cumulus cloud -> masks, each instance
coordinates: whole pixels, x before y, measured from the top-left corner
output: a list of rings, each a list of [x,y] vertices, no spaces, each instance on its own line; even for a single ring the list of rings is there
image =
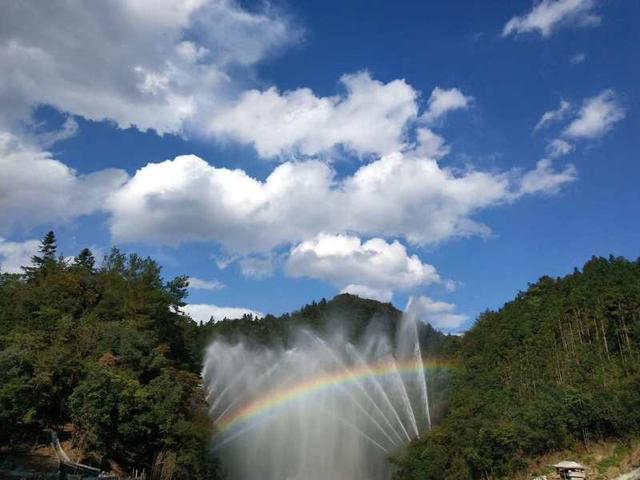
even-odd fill
[[[29,118],[33,107],[44,104],[92,120],[111,120],[122,128],[134,126],[142,130],[153,129],[160,133],[181,133],[189,123],[197,129],[203,116],[209,116],[218,104],[229,99],[242,80],[242,72],[300,36],[285,17],[276,15],[270,10],[251,12],[244,10],[233,0],[115,0],[107,2],[85,2],[78,0],[52,2],[26,1],[6,3],[0,18],[0,62],[3,66],[3,80],[0,84],[0,101],[3,105],[2,120],[6,125]]]
[[[277,166],[265,180],[256,179],[239,169],[216,168],[197,156],[183,156],[157,164],[150,164],[137,171],[131,180],[110,197],[106,207],[111,212],[110,225],[112,234],[117,241],[136,241],[174,245],[191,241],[216,241],[231,253],[244,254],[269,251],[275,247],[307,240],[323,232],[336,233],[350,232],[363,236],[401,237],[417,245],[433,244],[454,237],[488,234],[489,228],[471,218],[480,210],[511,201],[524,193],[519,190],[519,177],[505,173],[469,170],[460,172],[440,167],[435,160],[396,153],[362,166],[352,175],[337,179],[331,165],[318,161],[286,162]]]
[[[543,37],[548,37],[561,27],[570,25],[582,27],[598,25],[601,19],[593,11],[597,5],[597,0],[543,0],[534,4],[533,9],[526,14],[512,17],[504,27],[502,35],[505,36],[536,32]]]
[[[301,38],[301,31],[289,17],[272,8],[249,11],[233,0],[116,0],[86,4],[80,0],[67,0],[57,4],[28,0],[7,4],[0,19],[0,62],[3,66],[3,80],[0,84],[0,127],[16,133],[19,127],[28,124],[35,107],[49,105],[71,116],[62,130],[41,135],[41,145],[45,148],[75,133],[77,127],[73,115],[96,121],[108,120],[121,128],[134,127],[159,133],[210,136],[253,145],[261,157],[272,157],[295,153],[314,155],[339,147],[358,155],[382,155],[407,148],[407,133],[418,114],[418,92],[400,78],[386,83],[374,80],[367,71],[346,75],[339,79],[345,92],[330,96],[319,96],[306,87],[282,92],[274,87],[260,90],[248,89],[255,81],[254,67],[265,59]],[[436,88],[431,95],[425,119],[431,123],[454,109],[466,108],[470,99],[457,90]]]
[[[265,252],[278,245],[307,237],[309,232],[330,221],[330,212],[323,206],[329,199],[333,173],[327,165],[318,161],[282,164],[275,169],[264,182],[251,177],[246,172],[214,167],[196,156],[181,156],[174,160],[148,165],[138,171],[129,183],[110,199],[109,206],[112,212],[111,231],[116,240],[154,242],[172,244],[184,242],[213,240],[223,245],[228,251],[236,253]]]
[[[426,296],[421,296],[411,298],[407,307],[407,313],[413,315],[417,318],[437,328],[448,330],[460,328],[469,318],[467,315],[456,313],[456,305],[441,301],[435,301]]]
[[[80,174],[54,158],[48,153],[5,132],[0,132],[0,233],[31,228],[40,224],[58,224],[70,221],[80,216],[102,211],[108,213],[111,232],[115,240],[175,245],[192,241],[216,241],[232,254],[266,253],[276,247],[289,245],[312,238],[322,232],[339,233],[351,232],[363,236],[401,237],[414,244],[434,244],[453,237],[488,234],[490,228],[472,219],[475,213],[485,208],[512,201],[522,194],[517,178],[507,172],[457,171],[440,167],[436,160],[410,152],[387,155],[360,167],[353,175],[340,178],[329,164],[315,160],[282,163],[263,180],[256,179],[239,169],[216,168],[196,156],[182,156],[175,159],[143,167],[131,178],[122,170],[108,169],[86,174]],[[256,257],[256,261],[245,260],[241,266],[250,275],[263,275],[265,262]],[[547,168],[545,174],[555,174]]]
[[[12,242],[0,237],[0,272],[7,273],[22,273],[21,267],[31,265],[31,257],[37,253],[40,245],[39,240],[28,240],[21,242]]]
[[[341,291],[341,293],[346,293],[358,296],[362,298],[376,300],[385,303],[387,303],[391,301],[393,297],[393,291],[386,289],[380,289],[372,288],[368,286],[355,284],[351,284],[344,287]]]
[[[613,90],[608,89],[596,96],[585,100],[577,116],[568,126],[563,133],[564,136],[576,139],[590,139],[602,136],[609,132],[615,124],[625,118],[625,113]]]
[[[219,290],[224,288],[224,284],[216,280],[205,280],[194,277],[189,277],[189,288],[193,289],[202,290],[212,291]]]
[[[396,290],[405,290],[417,287],[442,282],[434,266],[422,262],[416,255],[409,255],[404,246],[397,241],[390,243],[377,237],[364,242],[357,237],[350,235],[335,235],[321,234],[314,238],[300,243],[292,249],[285,267],[288,275],[295,277],[306,277],[322,280],[351,293],[360,293],[370,297],[390,299],[391,293]]]
[[[107,169],[84,175],[80,174],[54,158],[47,152],[33,145],[26,143],[10,133],[0,131],[0,232],[5,234],[16,229],[27,229],[40,224],[58,224],[67,222],[79,216],[93,213],[102,210],[107,196],[124,184],[128,177],[125,171],[114,169]]]
[[[359,154],[382,154],[404,148],[406,124],[417,116],[417,92],[401,79],[384,84],[374,80],[365,72],[342,76],[345,94],[320,98],[307,88],[284,92],[271,88],[264,90],[245,90],[251,79],[252,67],[300,37],[300,30],[285,16],[270,9],[248,12],[233,0],[117,0],[87,4],[74,0],[57,3],[31,1],[7,4],[0,19],[0,62],[3,66],[3,81],[0,85],[0,100],[4,107],[0,115],[0,127],[9,128],[27,120],[36,106],[50,105],[63,112],[97,121],[110,120],[121,128],[132,127],[164,133],[214,135],[253,145],[261,156],[270,157],[289,152],[298,152],[311,155],[339,146]],[[48,146],[72,132],[70,127],[42,142]]]
[[[418,128],[416,133],[417,137],[417,144],[415,150],[416,155],[434,159],[437,160],[449,154],[450,148],[445,142],[444,138],[427,128]]]
[[[433,123],[440,119],[452,111],[468,108],[473,99],[472,97],[464,95],[458,88],[444,89],[435,86],[428,101],[428,106],[421,118],[428,123]]]
[[[341,77],[341,82],[346,89],[346,94],[329,97],[318,97],[311,90],[304,88],[280,93],[275,87],[264,91],[252,90],[245,92],[235,104],[212,119],[209,130],[215,134],[253,145],[261,157],[271,157],[291,152],[313,155],[340,145],[358,154],[382,154],[403,149],[405,142],[404,134],[407,123],[417,116],[417,92],[403,80],[395,80],[385,84],[375,80],[366,71]]]
[[[245,315],[252,315],[257,318],[263,317],[264,314],[250,309],[237,307],[224,307],[211,304],[188,304],[183,307],[183,309],[194,321],[201,323],[208,322],[212,317],[214,321],[220,321],[226,319],[237,319],[241,318]]]
[[[571,106],[570,102],[561,99],[560,105],[557,109],[545,112],[536,125],[534,129],[534,132],[550,124],[561,120],[567,117],[567,116],[571,111]]]

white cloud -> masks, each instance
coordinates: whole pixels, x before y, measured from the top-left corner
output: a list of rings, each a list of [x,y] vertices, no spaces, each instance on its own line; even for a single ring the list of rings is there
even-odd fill
[[[524,33],[537,32],[544,37],[548,37],[562,26],[572,25],[584,27],[598,25],[601,18],[593,13],[597,3],[596,0],[542,0],[537,2],[529,13],[511,18],[504,27],[502,36],[516,35]]]
[[[571,110],[571,106],[570,102],[561,99],[560,105],[557,109],[545,112],[539,121],[534,128],[534,132],[551,123],[559,121],[567,117]]]
[[[407,313],[435,327],[447,330],[456,329],[463,325],[467,321],[469,317],[455,312],[457,305],[441,301],[435,301],[428,297],[424,296],[411,298],[407,307]]]
[[[464,95],[458,88],[444,89],[435,86],[428,101],[428,106],[426,111],[421,118],[428,123],[433,123],[443,117],[448,113],[456,110],[468,108],[473,99],[472,97]]]
[[[224,288],[224,284],[216,280],[204,280],[194,277],[189,277],[189,288],[194,289],[212,291],[219,290]]]
[[[548,143],[546,150],[547,156],[552,159],[558,158],[566,155],[574,151],[576,146],[560,138],[556,138]]]
[[[244,256],[238,260],[238,262],[242,275],[247,278],[262,279],[270,277],[275,271],[281,262],[281,258],[274,254],[269,253],[265,254]]]
[[[393,291],[386,289],[377,289],[373,288],[363,285],[354,284],[350,284],[345,287],[340,292],[358,296],[362,298],[376,300],[385,303],[391,302],[393,295]]]
[[[153,129],[160,133],[181,133],[188,125],[197,130],[202,116],[210,117],[214,107],[232,97],[250,67],[300,36],[285,17],[274,15],[273,9],[249,13],[232,0],[115,0],[107,2],[85,2],[78,0],[59,2],[25,1],[6,3],[0,18],[0,63],[3,67],[3,80],[0,84],[0,101],[3,105],[2,119],[6,126],[29,118],[33,107],[46,104],[65,112],[92,120],[111,120],[122,128],[134,126],[142,130]]]
[[[445,280],[443,283],[446,292],[451,293],[457,290],[458,286],[462,283],[452,280]]]
[[[322,97],[305,88],[282,92],[273,87],[260,90],[247,88],[255,82],[254,67],[269,56],[301,38],[301,30],[285,15],[270,6],[249,12],[233,0],[115,0],[89,3],[73,0],[56,3],[27,0],[6,5],[0,18],[0,63],[3,67],[3,80],[0,84],[0,128],[23,134],[35,107],[47,104],[69,115],[69,121],[61,131],[41,135],[41,145],[45,148],[74,133],[77,126],[72,116],[98,121],[108,120],[123,128],[133,127],[165,134],[209,136],[253,145],[262,157],[292,154],[315,155],[340,147],[357,155],[386,154],[407,148],[407,132],[418,115],[418,92],[401,79],[384,83],[374,80],[366,71],[341,77],[344,93]],[[434,120],[449,111],[466,107],[470,99],[456,89],[435,88],[431,96],[427,118]]]
[[[264,279],[272,276],[277,269],[282,264],[284,257],[282,254],[278,254],[274,252],[262,252],[254,254],[232,255],[224,254],[215,256],[214,260],[218,268],[223,270],[233,264],[238,264],[242,275],[247,278],[260,279]]]
[[[44,132],[35,136],[35,140],[39,144],[41,148],[48,148],[61,141],[74,137],[78,132],[79,126],[75,119],[71,116],[68,116],[65,120],[61,127],[57,130]]]
[[[12,242],[0,237],[0,272],[7,273],[22,273],[21,267],[31,265],[31,257],[37,253],[40,245],[39,240],[28,240],[21,242]]]
[[[128,177],[125,171],[114,169],[107,169],[85,175],[80,174],[54,158],[49,153],[29,144],[6,132],[0,131],[0,233],[7,233],[16,229],[27,229],[40,224],[58,224],[67,222],[79,216],[99,211],[104,207],[106,197],[123,184]]]
[[[213,317],[214,321],[220,321],[224,319],[237,319],[241,318],[245,315],[252,315],[257,318],[265,316],[264,314],[247,308],[231,307],[223,307],[211,304],[188,304],[182,308],[194,321],[202,323],[207,322]]]
[[[181,242],[215,240],[231,252],[244,253],[269,251],[276,246],[307,237],[309,232],[328,222],[329,212],[322,206],[329,200],[333,173],[327,165],[321,162],[287,163],[278,166],[264,182],[254,179],[241,170],[231,170],[211,166],[197,156],[182,156],[170,161],[148,165],[137,172],[130,182],[113,196],[109,203],[112,211],[111,230],[114,237],[121,241],[147,241],[170,244],[176,244]]]
[[[520,186],[519,195],[539,193],[548,193],[550,194],[557,193],[561,187],[576,180],[577,174],[575,167],[571,164],[565,166],[564,170],[560,171],[553,170],[552,159],[545,158],[537,162],[535,169],[525,173],[520,180]]]
[[[564,136],[576,139],[588,139],[600,137],[609,132],[615,124],[625,118],[625,113],[623,108],[617,99],[614,90],[608,89],[596,96],[585,100],[577,116],[563,132]]]
[[[572,141],[597,138],[609,132],[617,122],[621,121],[625,116],[624,110],[618,101],[613,90],[608,89],[594,97],[586,99],[577,114],[568,101],[562,100],[559,107],[555,110],[549,111],[544,114],[534,129],[534,132],[547,125],[563,120],[574,111],[574,118],[563,130],[560,137],[553,139],[547,144],[546,151],[547,158],[538,163],[538,168],[522,179],[524,183],[543,185],[548,185],[554,182],[575,177],[575,169],[567,169],[559,176],[550,174],[551,160],[564,156],[574,151],[576,147]]]
[[[307,155],[314,155],[339,145],[358,154],[382,154],[403,149],[405,141],[404,134],[407,123],[417,116],[417,92],[403,80],[395,80],[386,84],[373,80],[367,72],[343,76],[341,80],[347,94],[330,97],[317,97],[311,90],[304,88],[280,93],[275,87],[264,91],[252,90],[244,92],[237,103],[213,118],[209,130],[215,134],[253,145],[262,158],[297,152]]]
[[[295,277],[306,277],[322,280],[351,293],[358,292],[379,298],[390,298],[390,292],[408,289],[442,282],[434,266],[422,262],[416,255],[409,255],[404,246],[397,241],[390,243],[377,237],[364,242],[357,237],[349,235],[335,235],[321,234],[314,238],[303,242],[293,248],[286,264],[286,274]]]
[[[427,128],[417,128],[417,145],[414,152],[419,156],[423,156],[429,158],[437,160],[449,154],[450,148],[445,142],[444,138]]]
[[[330,165],[319,161],[286,162],[277,166],[264,181],[253,178],[243,171],[215,167],[195,156],[183,156],[157,164],[150,164],[139,170],[128,183],[111,197],[105,206],[111,211],[110,228],[116,241],[135,241],[172,245],[193,241],[216,241],[230,253],[242,254],[267,252],[276,247],[300,242],[322,233],[353,233],[362,236],[401,237],[416,245],[434,244],[453,237],[485,235],[490,231],[488,227],[472,219],[473,215],[483,209],[512,201],[526,193],[520,190],[520,180],[524,174],[491,173],[471,170],[462,172],[440,167],[435,160],[396,153],[361,166],[353,175],[338,179]],[[544,173],[554,173],[547,168]]]
[[[201,45],[188,46],[185,50],[189,57],[194,55],[199,60],[214,57],[216,64],[225,66],[236,65],[248,67],[258,63],[280,49],[301,38],[302,32],[300,28],[292,23],[289,18],[270,4],[266,4],[262,12],[250,12],[242,8],[242,2],[230,0],[205,0],[205,8],[200,8],[192,18],[194,29],[200,37]]]

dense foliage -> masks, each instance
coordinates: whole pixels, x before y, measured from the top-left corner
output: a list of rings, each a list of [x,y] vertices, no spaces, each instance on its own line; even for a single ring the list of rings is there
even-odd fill
[[[197,324],[178,312],[186,295],[187,279],[183,276],[164,284],[156,262],[133,255],[125,256],[114,248],[98,268],[91,252],[85,249],[71,261],[57,257],[55,236],[49,232],[42,242],[40,252],[24,270],[24,274],[0,274],[0,445],[17,445],[24,441],[31,441],[46,428],[60,430],[65,424],[74,426],[76,444],[99,461],[114,461],[125,467],[149,467],[153,464],[172,478],[216,478],[216,465],[210,461],[207,448],[211,433],[199,377],[200,353],[197,349]]]
[[[511,478],[511,474],[522,466],[523,459],[553,450],[569,447],[575,443],[608,438],[622,438],[640,435],[640,261],[631,262],[621,258],[594,258],[579,271],[560,279],[544,277],[498,311],[484,313],[463,339],[459,356],[463,368],[455,387],[450,409],[441,425],[398,458],[397,480],[418,480]]]

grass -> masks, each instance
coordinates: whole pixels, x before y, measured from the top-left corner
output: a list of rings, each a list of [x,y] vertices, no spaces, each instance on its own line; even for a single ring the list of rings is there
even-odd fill
[[[625,443],[619,443],[614,447],[613,452],[609,456],[605,458],[596,465],[599,474],[604,474],[612,467],[618,467],[621,463],[631,452],[631,448],[629,444]]]

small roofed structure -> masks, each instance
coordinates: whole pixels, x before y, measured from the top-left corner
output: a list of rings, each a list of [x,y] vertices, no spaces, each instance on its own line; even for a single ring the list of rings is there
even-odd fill
[[[563,461],[553,466],[554,467],[562,480],[583,479],[587,479],[586,471],[586,467],[576,462],[570,461]]]

